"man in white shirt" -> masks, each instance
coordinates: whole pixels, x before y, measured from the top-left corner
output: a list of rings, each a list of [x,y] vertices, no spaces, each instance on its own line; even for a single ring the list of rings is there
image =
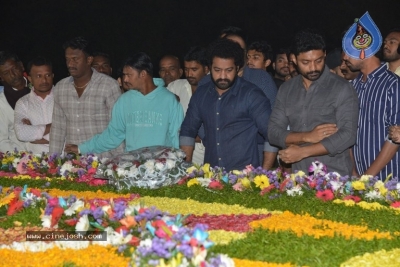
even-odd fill
[[[24,70],[23,65],[16,54],[6,51],[0,51],[0,79],[4,86],[0,86],[0,152],[4,153],[8,151],[12,152],[15,150],[22,151],[27,150],[26,143],[18,141],[14,129],[14,109],[17,101],[25,95],[30,93],[30,90],[27,86],[27,79],[23,76]]]
[[[179,97],[179,100],[183,108],[185,115],[188,108],[189,103],[192,95],[196,90],[199,82],[209,71],[205,53],[205,50],[200,47],[196,46],[191,48],[187,53],[184,58],[184,68],[186,79],[179,79],[174,81],[169,84],[167,88],[173,93]],[[205,149],[199,137],[197,137],[192,159],[193,162],[200,165],[204,163],[204,155]],[[202,131],[202,128],[199,130]]]
[[[43,152],[48,153],[49,151],[49,134],[51,126],[54,101],[52,92],[54,75],[52,69],[52,65],[50,61],[42,57],[37,57],[37,58],[28,63],[27,69],[28,73],[28,78],[33,86],[31,93],[19,99],[16,105],[14,115],[14,126],[18,140],[31,143],[30,150],[35,154],[39,154]]]

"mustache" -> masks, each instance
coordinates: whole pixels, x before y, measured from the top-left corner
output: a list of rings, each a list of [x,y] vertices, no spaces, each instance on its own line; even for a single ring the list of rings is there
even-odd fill
[[[78,70],[76,68],[72,67],[68,67],[68,70]]]
[[[229,83],[230,80],[226,79],[217,79],[216,82],[225,82]]]
[[[319,74],[322,72],[320,71],[311,71],[313,72],[308,72],[307,75],[315,74]]]

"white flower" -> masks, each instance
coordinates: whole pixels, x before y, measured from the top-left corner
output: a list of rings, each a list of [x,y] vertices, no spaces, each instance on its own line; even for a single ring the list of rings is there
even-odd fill
[[[45,167],[49,167],[48,162],[47,162],[44,160],[42,160],[41,165]]]
[[[157,162],[156,164],[155,162],[155,167],[156,169],[161,171],[162,170],[164,169],[165,165],[161,162]]]
[[[132,238],[132,236],[133,235],[129,234],[125,237],[123,237],[123,233],[121,232],[124,230],[122,230],[119,232],[113,231],[107,238],[109,241],[111,245],[119,245],[128,243]]]
[[[130,168],[128,172],[127,171],[127,176],[129,177],[133,177],[137,176],[139,172],[138,168],[134,165],[131,167]]]
[[[378,192],[380,191],[376,191],[375,190],[371,191],[366,194],[365,193],[365,198],[371,200],[375,200],[384,199],[384,197]]]
[[[233,259],[228,256],[224,254],[220,254],[219,256],[221,263],[222,266],[229,267],[234,267],[235,265],[234,261],[233,260]]]
[[[72,170],[73,166],[70,161],[68,161],[64,163],[60,169],[60,173],[62,176],[66,176],[64,175],[66,171],[70,172]]]
[[[12,161],[14,162],[12,163],[14,168],[17,168],[17,166],[20,160],[20,158],[16,158]]]
[[[104,175],[108,177],[109,176],[113,176],[113,170],[111,169],[106,169],[104,174],[106,174]]]
[[[155,160],[149,160],[144,163],[144,166],[149,172],[153,172],[155,167]]]
[[[300,197],[303,193],[303,190],[302,192],[301,187],[297,186],[295,187],[294,187],[290,189],[286,189],[287,195],[290,196],[294,196],[299,195]]]
[[[177,150],[175,153],[177,157],[182,159],[182,158],[186,157],[186,154],[181,150]]]
[[[138,211],[140,208],[140,204],[135,204],[137,205],[128,205],[130,206],[126,207],[125,212],[125,216],[133,215],[134,211]]]
[[[167,159],[166,162],[166,166],[167,164],[168,169],[171,169],[175,167],[176,163],[176,161],[171,159]]]
[[[51,227],[51,223],[52,215],[43,215],[41,219],[42,221],[42,226],[46,228],[50,228]]]
[[[78,224],[77,222],[75,229],[77,231],[81,231],[86,232],[89,228],[90,225],[89,220],[87,214],[86,214],[79,218]]]
[[[211,182],[211,179],[207,178],[196,178],[198,182],[199,182],[201,186],[206,187],[208,187]]]
[[[374,177],[371,175],[362,175],[359,180],[359,181],[363,182],[367,182],[372,178]]]
[[[343,182],[337,181],[331,181],[329,182],[331,185],[331,187],[333,191],[337,191],[338,190],[343,186]]]
[[[77,210],[84,207],[84,202],[81,200],[79,199],[75,201],[68,209],[64,210],[64,214],[68,216],[70,216],[74,214]]]
[[[152,240],[148,238],[144,239],[146,240],[141,240],[139,244],[140,247],[151,248],[152,246]]]
[[[128,174],[128,171],[123,168],[119,167],[116,169],[116,170],[118,177],[123,177]]]

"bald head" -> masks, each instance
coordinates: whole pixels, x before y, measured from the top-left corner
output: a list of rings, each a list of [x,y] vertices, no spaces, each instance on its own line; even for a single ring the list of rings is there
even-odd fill
[[[177,80],[178,79],[182,76],[183,72],[182,68],[181,68],[179,59],[175,56],[171,55],[167,55],[163,57],[162,57],[159,64],[159,69],[160,67],[159,73],[160,77],[164,80],[166,86],[173,81]]]

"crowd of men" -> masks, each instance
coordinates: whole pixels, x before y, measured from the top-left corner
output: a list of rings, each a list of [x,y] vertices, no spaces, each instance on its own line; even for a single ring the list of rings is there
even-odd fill
[[[92,52],[90,43],[83,37],[73,38],[64,44],[66,64],[70,75],[53,86],[53,73],[51,60],[43,57],[37,57],[24,66],[15,53],[0,50],[0,78],[3,85],[0,89],[0,152],[15,151],[31,151],[35,153],[94,153],[104,158],[143,147],[158,145],[180,148],[186,153],[186,160],[198,164],[208,163],[230,170],[241,169],[250,164],[268,169],[283,163],[288,172],[298,170],[306,172],[313,161],[318,160],[327,165],[328,171],[335,171],[343,175],[374,175],[383,180],[391,174],[395,177],[399,177],[400,111],[400,29],[392,29],[383,40],[378,31],[364,30],[362,22],[352,25],[343,38],[343,48],[326,54],[326,45],[322,36],[314,30],[299,30],[290,46],[273,51],[266,41],[257,41],[247,45],[241,28],[228,27],[221,31],[220,36],[206,48],[196,46],[189,49],[183,59],[183,69],[177,56],[165,55],[159,62],[159,78],[155,78],[154,69],[150,56],[142,52],[134,54],[126,59],[116,80],[111,77],[113,71],[108,54]],[[379,51],[384,52],[381,60],[377,55]]]

